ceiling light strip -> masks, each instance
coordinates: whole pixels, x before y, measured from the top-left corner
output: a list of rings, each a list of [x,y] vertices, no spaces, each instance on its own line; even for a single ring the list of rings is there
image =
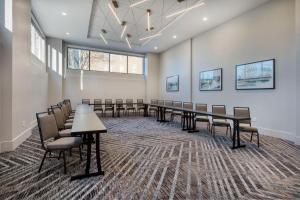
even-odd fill
[[[181,14],[189,11],[195,8],[205,5],[205,3],[203,2],[198,4],[197,4],[188,8],[182,10],[171,14],[166,16],[166,18],[168,18]]]
[[[128,39],[128,37],[126,37],[126,41],[129,48],[131,49],[132,48]]]
[[[140,1],[139,1],[130,5],[130,7],[134,7],[147,1],[149,0],[142,0]]]
[[[146,40],[152,38],[157,37],[163,34],[159,33],[154,35],[153,35],[139,39],[141,41]]]
[[[147,21],[148,31],[150,31],[150,11],[148,9],[147,14]]]
[[[108,44],[105,38],[101,32],[100,35],[100,36],[106,45]]]
[[[108,3],[108,5],[115,18],[116,18],[119,24],[121,25],[121,22],[115,11],[111,5],[111,4]]]
[[[124,35],[127,28],[127,25],[125,25],[123,29],[121,34],[121,38],[123,38]]]

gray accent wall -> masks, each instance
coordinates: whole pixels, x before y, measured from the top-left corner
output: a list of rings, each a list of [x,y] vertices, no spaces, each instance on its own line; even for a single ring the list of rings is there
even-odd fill
[[[228,113],[233,113],[233,106],[249,106],[250,108],[253,121],[253,125],[257,126],[262,134],[270,135],[287,139],[294,141],[296,138],[296,118],[297,114],[296,109],[296,90],[297,81],[296,70],[295,11],[295,0],[273,0],[229,21],[228,22],[192,39],[192,44],[184,42],[162,53],[161,54],[161,68],[160,87],[162,91],[160,97],[163,99],[169,99],[187,101],[189,96],[192,96],[192,102],[207,103],[209,107],[214,104],[226,104]],[[245,63],[276,58],[276,90],[235,91],[235,65]],[[199,72],[217,68],[223,68],[223,91],[219,92],[207,92],[199,91]],[[176,93],[167,93],[164,91],[165,87],[165,76],[173,74],[179,74],[184,85],[180,84],[180,91]],[[189,83],[189,75],[192,71],[192,84]],[[188,51],[189,45],[192,45],[192,54]],[[188,61],[192,57],[192,64]],[[192,89],[192,94],[190,94],[190,86]]]

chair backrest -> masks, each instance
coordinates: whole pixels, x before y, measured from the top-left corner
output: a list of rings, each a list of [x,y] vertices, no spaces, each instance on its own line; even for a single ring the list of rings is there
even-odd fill
[[[226,108],[225,105],[212,105],[212,113],[215,114],[224,114],[225,116],[226,112]],[[215,117],[211,117],[214,119],[222,119],[224,118]],[[226,118],[225,120],[227,121]]]
[[[97,106],[102,105],[102,100],[100,99],[94,99],[94,105],[99,105]]]
[[[151,104],[157,104],[158,100],[154,99],[152,99],[151,102]]]
[[[64,121],[66,121],[68,119],[69,115],[66,105],[62,105],[61,109],[64,115],[65,119]]]
[[[133,99],[126,99],[126,107],[133,107]]]
[[[89,106],[90,102],[90,99],[82,99],[82,104],[88,104]]]
[[[250,118],[250,111],[249,107],[234,107],[234,116],[241,117],[246,117]],[[251,125],[251,120],[241,120],[240,122],[242,123]]]
[[[112,107],[112,99],[105,99],[105,107]]]
[[[157,103],[159,105],[164,105],[164,100],[158,100]]]
[[[165,102],[165,106],[173,106],[173,101],[169,100],[165,100],[164,104]]]
[[[66,118],[64,118],[62,110],[59,108],[52,108],[52,111],[54,115],[56,121],[57,127],[59,130],[65,129],[64,128],[64,119]]]
[[[143,106],[144,105],[143,100],[144,99],[137,99],[137,106]]]
[[[116,99],[116,103],[117,107],[123,107],[123,99]]]
[[[68,99],[66,99],[63,101],[64,103],[67,107],[69,114],[73,113],[72,112],[72,110],[71,101]]]
[[[184,102],[183,104],[183,108],[186,109],[193,109],[193,103],[191,102]]]
[[[57,127],[55,118],[53,114],[43,113],[37,113],[36,116],[39,129],[42,146],[44,148],[45,148],[44,143],[44,141],[49,140],[47,139],[58,137],[58,129]]]
[[[182,108],[182,102],[180,101],[174,101],[173,104],[173,106],[178,108]]]
[[[207,112],[207,104],[205,104],[197,103],[195,106],[196,111]]]

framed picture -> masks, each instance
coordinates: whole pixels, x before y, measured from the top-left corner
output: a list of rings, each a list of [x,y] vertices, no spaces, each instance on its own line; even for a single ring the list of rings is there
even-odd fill
[[[249,90],[270,89],[275,89],[275,59],[270,59],[272,60],[267,60],[256,62],[239,65],[236,66],[236,77],[235,84],[236,90]]]
[[[176,76],[167,77],[166,82],[166,91],[169,92],[175,92],[179,91],[179,75],[174,75]]]
[[[208,70],[210,71],[204,71],[200,72],[199,79],[199,90],[202,91],[221,91],[222,89],[222,68],[218,68],[220,69]]]

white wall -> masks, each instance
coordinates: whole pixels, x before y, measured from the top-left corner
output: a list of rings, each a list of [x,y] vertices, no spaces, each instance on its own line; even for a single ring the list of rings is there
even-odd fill
[[[297,59],[297,106],[297,135],[298,133],[297,143],[300,144],[300,107],[300,0],[296,0],[296,4],[295,9],[296,7],[296,22],[297,46],[297,51],[296,55]]]
[[[160,60],[160,98],[162,99],[169,100],[167,99],[174,100],[187,101],[191,101],[191,39],[184,42],[160,54]],[[166,92],[166,78],[175,75],[179,75],[179,92]]]
[[[48,52],[48,46],[50,46],[50,58],[46,58],[51,60],[46,62],[50,64],[50,66],[48,66],[48,72],[49,76],[48,83],[48,104],[51,105],[55,105],[60,101],[62,101],[63,97],[63,71],[64,67],[63,56],[63,41],[60,39],[55,38],[47,37],[47,55],[49,55]],[[59,59],[61,56],[61,60]],[[54,54],[55,51],[55,56]],[[51,59],[54,58],[56,59]]]
[[[157,99],[159,98],[159,94],[158,90],[159,86],[159,55],[157,54],[150,53],[146,55],[145,69],[146,85],[145,91],[146,89],[146,95],[145,100],[150,103],[151,99]]]
[[[166,51],[161,54],[161,87],[163,90],[161,93],[161,99],[169,99],[186,101],[189,95],[193,97],[193,102],[207,103],[209,106],[213,104],[223,104],[227,105],[227,112],[232,113],[233,106],[250,106],[252,118],[256,118],[254,125],[260,127],[261,134],[269,134],[275,136],[292,140],[296,139],[296,58],[295,31],[295,0],[273,0],[228,22],[192,39],[192,55],[189,54],[187,41]],[[235,91],[235,65],[272,58],[276,58],[276,90],[239,91]],[[199,91],[199,72],[205,70],[223,67],[223,91],[219,92],[207,92]],[[174,94],[165,94],[165,76],[178,73],[183,78],[186,83],[186,87],[180,87],[180,91]],[[192,94],[189,93],[190,87],[188,74],[192,73]],[[190,70],[188,63],[192,56],[192,66]]]

